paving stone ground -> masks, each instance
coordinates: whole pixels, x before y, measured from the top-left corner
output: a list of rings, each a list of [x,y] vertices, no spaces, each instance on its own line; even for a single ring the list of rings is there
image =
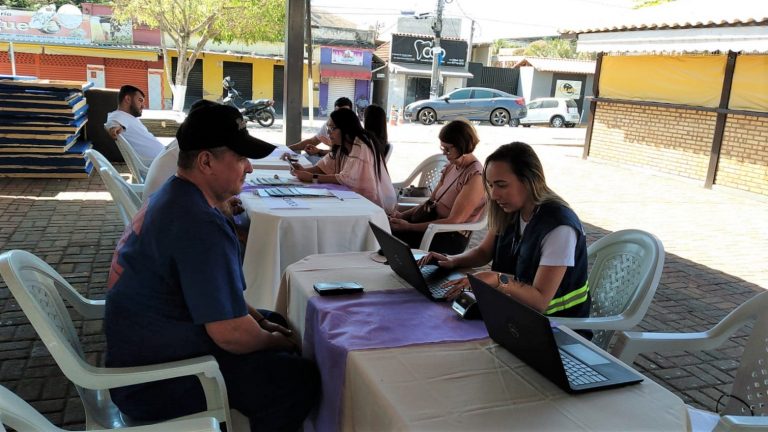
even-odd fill
[[[637,328],[650,331],[698,331],[709,328],[739,304],[768,287],[768,222],[768,200],[725,190],[706,190],[694,182],[616,166],[606,162],[580,159],[581,147],[535,146],[545,165],[550,184],[573,205],[584,222],[590,242],[612,231],[629,227],[645,229],[661,237],[667,251],[664,270],[658,290],[646,317]],[[86,180],[48,180],[0,179],[0,250],[25,249],[46,260],[83,294],[90,298],[102,298],[112,252],[123,227],[113,203],[108,198],[100,178],[94,176]],[[55,424],[67,428],[82,427],[84,415],[77,393],[53,361],[4,284],[0,281],[0,383],[31,403]],[[719,349],[705,352],[648,353],[638,358],[635,367],[694,406],[714,410],[718,398],[729,389],[750,329],[746,328]],[[75,320],[90,363],[101,364],[104,346],[101,321]],[[412,167],[424,157],[409,155]],[[125,165],[117,165],[119,170],[127,172]],[[481,154],[491,150],[479,148]]]

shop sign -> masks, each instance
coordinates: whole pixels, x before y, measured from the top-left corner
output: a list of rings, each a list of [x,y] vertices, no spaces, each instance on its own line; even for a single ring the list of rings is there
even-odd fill
[[[63,5],[57,9],[54,4],[41,7],[36,11],[12,9],[0,9],[0,39],[12,41],[31,42],[83,43],[102,42],[131,44],[133,39],[131,23],[117,24],[112,22],[111,17],[84,15],[78,7],[70,4]]]
[[[554,97],[562,98],[579,99],[581,95],[582,81],[576,80],[559,80],[559,78],[556,82],[555,91]]]
[[[363,51],[357,50],[338,48],[332,48],[331,63],[336,64],[350,65],[359,66],[363,65],[364,58]]]
[[[414,36],[392,35],[392,44],[391,61],[402,63],[432,64],[436,49],[433,48],[435,38],[426,36],[418,37]],[[443,39],[440,43],[440,51],[436,53],[439,59],[442,55],[441,65],[450,66],[464,67],[466,62],[467,46],[467,41],[447,40]]]

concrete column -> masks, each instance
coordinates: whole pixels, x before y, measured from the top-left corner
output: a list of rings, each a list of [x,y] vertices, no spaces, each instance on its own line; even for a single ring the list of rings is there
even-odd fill
[[[286,16],[284,86],[284,100],[283,117],[286,145],[292,144],[301,140],[303,87],[304,49],[304,28],[306,8],[306,0],[288,0],[286,4]]]

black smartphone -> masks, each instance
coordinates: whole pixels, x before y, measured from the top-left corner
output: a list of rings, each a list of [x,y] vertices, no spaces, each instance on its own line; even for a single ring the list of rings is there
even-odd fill
[[[360,293],[364,290],[363,286],[355,282],[315,282],[314,287],[315,291],[320,295],[338,295]]]

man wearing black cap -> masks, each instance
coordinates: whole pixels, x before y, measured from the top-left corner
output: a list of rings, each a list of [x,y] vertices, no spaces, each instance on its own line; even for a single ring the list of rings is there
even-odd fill
[[[193,110],[176,133],[180,149],[177,174],[146,201],[120,239],[110,270],[105,319],[107,342],[107,367],[138,366],[178,360],[209,354],[216,358],[225,380],[230,405],[249,417],[252,430],[297,430],[317,399],[319,392],[319,375],[314,363],[297,355],[298,344],[282,317],[272,312],[256,310],[244,301],[245,283],[239,258],[240,248],[233,226],[219,210],[229,198],[239,193],[247,173],[252,171],[250,158],[259,159],[271,153],[275,147],[249,135],[239,111],[232,107],[216,105]],[[206,409],[205,397],[197,377],[184,377],[111,390],[112,399],[125,414],[138,420],[154,421],[186,415]]]

